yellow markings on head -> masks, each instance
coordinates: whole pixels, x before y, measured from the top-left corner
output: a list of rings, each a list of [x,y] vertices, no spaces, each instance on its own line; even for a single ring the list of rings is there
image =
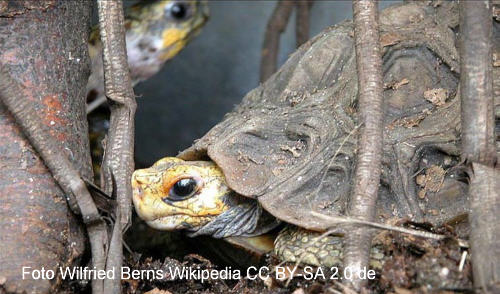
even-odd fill
[[[133,200],[138,215],[154,228],[165,230],[170,230],[190,228],[202,226],[228,209],[224,199],[231,191],[227,186],[221,170],[214,163],[201,161],[190,162],[171,157],[159,160],[151,168],[136,170],[132,176]],[[172,190],[180,179],[188,179],[196,181],[196,190],[185,198],[176,198],[172,196]]]
[[[188,30],[175,28],[170,28],[163,31],[162,36],[162,48],[165,48],[165,51],[161,54],[160,58],[163,60],[168,60],[172,58],[176,55],[183,49],[187,42]]]
[[[126,23],[127,25],[127,39],[130,44],[129,40],[138,40],[137,43],[149,44],[149,48],[155,48],[154,52],[147,51],[142,53],[150,57],[154,54],[154,60],[161,63],[171,59],[179,53],[195,35],[197,35],[208,19],[208,7],[205,2],[193,1],[170,1],[140,2],[129,9]],[[176,18],[171,15],[171,5],[182,5],[185,7],[186,13],[184,18]]]

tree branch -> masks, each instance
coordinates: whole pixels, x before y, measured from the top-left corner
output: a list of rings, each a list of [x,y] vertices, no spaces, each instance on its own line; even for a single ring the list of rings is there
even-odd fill
[[[296,46],[297,48],[309,40],[310,20],[310,10],[313,4],[313,0],[296,0]]]
[[[105,84],[105,95],[108,97],[111,111],[110,124],[102,167],[103,183],[104,190],[108,195],[115,194],[120,207],[122,228],[127,229],[131,216],[131,205],[132,193],[130,180],[134,167],[133,155],[134,149],[134,119],[136,107],[135,97],[132,88],[126,53],[123,8],[121,0],[100,0],[98,4],[100,33],[103,46],[103,57]]]
[[[260,68],[260,82],[262,83],[266,81],[270,76],[276,72],[277,68],[277,59],[279,51],[280,35],[285,30],[294,5],[294,2],[290,0],[280,0],[277,4],[268,22],[264,38]]]
[[[462,112],[462,159],[477,162],[490,166],[496,162],[496,151],[494,131],[494,119],[492,87],[492,54],[491,50],[492,28],[492,20],[491,7],[487,1],[460,1],[460,57],[461,61],[460,66],[460,85]]]
[[[353,190],[349,210],[349,216],[372,222],[375,214],[375,207],[380,179],[382,150],[383,123],[383,95],[381,50],[379,42],[377,1],[355,0],[353,4],[355,46],[358,77],[358,110],[361,126],[360,135],[358,139],[358,149]],[[354,274],[352,280],[347,282],[352,284],[356,289],[360,289],[366,281],[355,275],[369,265],[369,252],[371,244],[371,236],[370,231],[362,227],[356,227],[347,234],[344,243],[345,248],[344,259],[344,266],[350,268]]]
[[[497,159],[496,154],[494,122],[494,102],[492,84],[492,23],[491,4],[487,1],[460,1],[460,65],[461,73],[460,80],[462,127],[462,159],[471,165],[471,179],[469,187],[469,195],[470,211],[469,215],[471,252],[475,288],[481,292],[490,293],[496,293],[500,291],[500,253],[498,249],[500,242],[498,235],[500,228],[500,171],[494,168]]]
[[[116,196],[117,202],[114,227],[107,259],[106,269],[120,273],[123,259],[122,236],[122,230],[126,230],[130,224],[132,191],[130,181],[134,167],[133,155],[134,151],[134,119],[136,108],[136,103],[130,76],[126,53],[123,5],[121,0],[98,0],[99,23],[101,40],[103,45],[103,63],[105,83],[105,94],[109,101],[111,111],[110,124],[102,167],[102,178],[101,182],[105,191]],[[104,293],[121,294],[121,285],[120,278],[104,281]]]

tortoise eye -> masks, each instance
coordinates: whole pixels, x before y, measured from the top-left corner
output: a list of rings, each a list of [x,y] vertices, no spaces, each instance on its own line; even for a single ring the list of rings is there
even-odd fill
[[[185,178],[178,181],[170,188],[168,196],[165,200],[174,201],[180,201],[185,200],[195,195],[199,188],[199,184],[197,180],[193,178]]]
[[[183,20],[189,17],[189,5],[188,3],[180,2],[174,2],[170,5],[168,5],[167,10],[167,16],[171,17],[172,19],[179,20]]]

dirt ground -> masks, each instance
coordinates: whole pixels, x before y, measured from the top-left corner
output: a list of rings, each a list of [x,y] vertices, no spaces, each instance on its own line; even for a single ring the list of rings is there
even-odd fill
[[[132,272],[151,273],[150,279],[131,278],[122,280],[123,293],[130,294],[142,293],[153,294],[186,293],[283,293],[304,294],[327,293],[356,293],[341,284],[342,268],[319,268],[300,265],[292,274],[295,264],[284,264],[271,255],[263,257],[260,264],[256,263],[254,268],[242,267],[236,264],[225,263],[214,257],[207,258],[194,253],[173,257],[153,257],[147,254],[127,253],[125,266]],[[375,270],[376,274],[374,279],[369,279],[367,288],[360,293],[393,293],[398,294],[421,293],[473,293],[470,259],[466,248],[461,248],[455,239],[438,241],[385,231],[376,233],[373,243],[385,254],[381,262]],[[178,274],[183,272],[213,270],[219,273],[226,271],[227,276],[213,279],[205,279],[200,276],[195,276],[179,278]],[[425,224],[406,224],[405,226],[431,231],[455,237],[452,227],[442,227],[434,230]],[[88,291],[88,284],[73,282],[70,287],[77,293]],[[263,271],[263,278],[256,277],[257,271],[265,266],[270,271]],[[175,236],[170,241],[182,246]],[[286,271],[281,275],[276,275],[280,268]],[[155,275],[152,271],[161,271],[162,276]],[[207,242],[203,239],[194,242]],[[241,276],[235,275],[238,270]]]

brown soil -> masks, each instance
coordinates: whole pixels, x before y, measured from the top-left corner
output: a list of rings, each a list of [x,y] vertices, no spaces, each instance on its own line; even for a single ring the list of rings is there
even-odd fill
[[[302,276],[308,271],[303,266],[299,267],[294,274],[286,274],[284,279],[278,279],[273,269],[277,266],[285,267],[290,271],[294,269],[294,264],[280,264],[278,260],[272,256],[266,256],[262,266],[267,266],[271,269],[269,278],[252,280],[247,277],[246,268],[216,264],[215,262],[197,254],[188,254],[179,260],[168,257],[155,259],[137,254],[128,254],[125,266],[144,272],[161,270],[163,274],[162,278],[123,279],[123,293],[132,294],[139,293],[158,294],[181,293],[292,293],[296,294],[329,293],[354,293],[341,284],[339,279],[329,280],[331,276],[339,277],[342,269],[336,274],[333,270],[324,268],[320,270],[314,267],[308,268],[314,273],[322,272],[326,279],[319,276],[315,279],[307,279]],[[402,234],[384,231],[377,233],[373,243],[382,248],[385,255],[383,267],[376,271],[375,279],[369,281],[368,286],[360,293],[395,293],[399,294],[414,293],[472,293],[470,256],[452,239],[441,241],[430,240]],[[231,271],[234,278],[236,271],[240,271],[241,279],[221,278],[209,279],[202,281],[200,277],[194,279],[174,277],[171,273],[184,270],[216,270],[220,273],[223,270]],[[452,229],[448,227],[438,228],[437,233],[453,236]],[[424,224],[404,224],[411,227],[427,230],[432,229]]]

